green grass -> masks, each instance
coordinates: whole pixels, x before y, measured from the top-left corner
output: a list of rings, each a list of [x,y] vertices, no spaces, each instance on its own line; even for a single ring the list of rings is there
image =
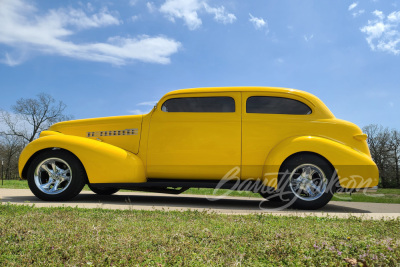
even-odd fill
[[[122,266],[138,265],[143,266],[207,266],[211,265],[274,266],[291,265],[304,266],[346,266],[345,258],[352,258],[371,266],[398,266],[400,262],[400,219],[383,221],[365,220],[354,217],[347,219],[309,217],[305,218],[264,215],[221,215],[195,211],[176,212],[157,211],[115,210],[66,208],[37,208],[0,203],[0,266],[19,266],[36,265],[43,266],[84,265],[107,266],[113,265]]]
[[[340,193],[335,194],[332,200],[335,201],[364,202],[383,203],[391,203],[400,204],[400,189],[378,189],[378,191],[373,193],[368,193],[370,192],[365,193],[361,192],[355,193],[350,194]]]
[[[339,193],[335,194],[332,200],[337,201],[362,202],[385,203],[395,203],[400,204],[400,189],[378,189],[378,191],[373,193],[362,193],[364,192],[350,194],[346,193]],[[212,195],[222,195],[244,197],[252,197],[261,198],[260,194],[243,191],[220,190],[208,189],[204,188],[202,189],[192,188],[185,192],[185,194]],[[7,188],[28,189],[27,181],[21,180],[5,180],[3,186],[0,185],[0,188]],[[83,190],[90,190],[86,185]]]
[[[0,184],[0,188],[18,189],[29,189],[28,184],[26,180],[4,180],[2,185],[1,181]],[[90,190],[87,185],[86,185],[83,190]]]
[[[2,180],[4,181],[0,182],[0,188],[4,188],[19,189],[29,189],[28,185],[26,180]]]

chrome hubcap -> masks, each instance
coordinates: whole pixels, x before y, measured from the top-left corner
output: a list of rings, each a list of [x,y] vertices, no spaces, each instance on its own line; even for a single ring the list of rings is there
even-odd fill
[[[50,158],[41,162],[36,168],[34,174],[34,180],[37,187],[43,192],[47,194],[58,194],[66,190],[70,184],[72,179],[72,172],[70,167],[67,162],[61,159],[57,158]]]
[[[304,164],[295,168],[291,173],[289,178],[290,182],[290,188],[293,193],[299,198],[306,201],[311,201],[320,198],[325,191],[327,187],[328,181],[324,173],[318,166],[311,164]]]

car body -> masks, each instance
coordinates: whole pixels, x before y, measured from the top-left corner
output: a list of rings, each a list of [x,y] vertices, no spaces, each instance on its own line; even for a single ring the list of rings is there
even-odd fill
[[[40,198],[48,200],[68,199],[74,197],[79,189],[69,192],[68,186],[80,187],[88,183],[96,193],[110,193],[122,188],[151,191],[172,192],[170,187],[180,188],[199,187],[226,188],[225,180],[259,182],[265,187],[273,190],[264,196],[273,200],[271,192],[285,192],[296,208],[316,209],[326,204],[337,189],[355,189],[376,187],[379,180],[378,169],[372,160],[366,140],[367,136],[353,123],[337,119],[321,100],[309,93],[293,89],[262,87],[223,87],[219,88],[202,88],[178,90],[166,93],[149,114],[77,120],[57,123],[41,133],[39,138],[28,144],[20,156],[19,169],[21,177],[28,179],[32,191]],[[82,173],[81,177],[73,177],[72,165],[77,165],[75,173]],[[75,179],[83,180],[76,185],[69,185]],[[289,171],[285,178],[281,171]],[[325,200],[320,199],[331,191]],[[252,186],[250,191],[259,191]],[[67,160],[63,155],[69,155]]]

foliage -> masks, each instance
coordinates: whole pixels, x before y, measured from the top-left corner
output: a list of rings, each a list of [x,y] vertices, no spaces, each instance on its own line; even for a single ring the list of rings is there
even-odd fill
[[[392,187],[400,187],[400,174],[399,170],[400,158],[400,132],[395,129],[389,130],[389,128],[385,128],[380,125],[373,124],[366,126],[362,130],[368,135],[367,141],[370,149],[371,155],[373,159],[377,165],[380,173],[380,183],[379,187],[387,188]]]

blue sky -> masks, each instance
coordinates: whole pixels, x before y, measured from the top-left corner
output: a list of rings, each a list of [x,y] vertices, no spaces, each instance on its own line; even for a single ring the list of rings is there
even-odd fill
[[[400,1],[372,0],[355,1],[307,0],[300,1],[276,0],[227,1],[197,0],[54,1],[0,0],[0,107],[7,110],[20,97],[32,97],[41,92],[45,92],[68,105],[66,112],[78,119],[83,118],[133,114],[147,112],[155,101],[171,90],[186,88],[218,86],[271,86],[295,88],[310,92],[322,99],[338,118],[351,121],[362,127],[372,122],[400,130]]]

